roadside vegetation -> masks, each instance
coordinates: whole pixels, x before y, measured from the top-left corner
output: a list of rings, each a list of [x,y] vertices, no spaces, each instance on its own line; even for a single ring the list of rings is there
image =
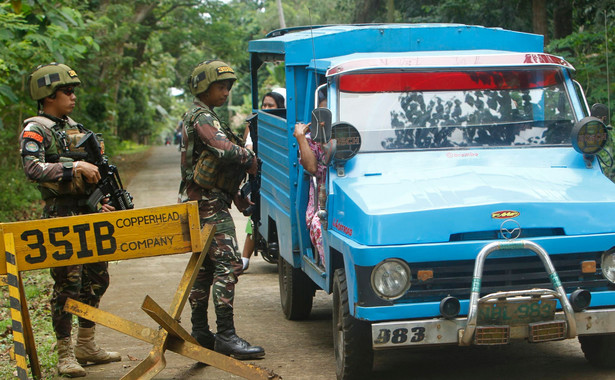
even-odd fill
[[[147,154],[148,147],[173,138],[176,125],[191,101],[184,82],[196,64],[207,59],[222,59],[235,68],[239,78],[233,89],[231,101],[217,112],[237,130],[244,128],[244,119],[252,111],[247,46],[249,40],[264,37],[267,32],[282,27],[347,23],[426,22],[458,23],[502,28],[545,35],[546,51],[564,57],[577,68],[576,78],[584,88],[589,104],[602,103],[610,105],[611,121],[615,110],[615,5],[612,0],[388,0],[227,0],[142,0],[131,2],[115,0],[0,0],[0,179],[0,223],[39,218],[42,208],[38,191],[23,175],[18,149],[18,140],[22,120],[36,113],[36,104],[30,99],[27,89],[27,77],[36,65],[56,61],[64,63],[76,70],[83,84],[77,90],[78,105],[71,117],[90,129],[103,134],[107,153],[119,168],[125,185]],[[47,270],[23,273],[39,356],[45,376],[51,376],[57,358],[53,350],[55,344],[48,312],[51,283]],[[7,289],[0,286],[3,301],[0,305],[0,379],[13,377],[15,362],[8,359],[12,338]],[[284,65],[268,66],[260,87],[264,91],[284,85]]]

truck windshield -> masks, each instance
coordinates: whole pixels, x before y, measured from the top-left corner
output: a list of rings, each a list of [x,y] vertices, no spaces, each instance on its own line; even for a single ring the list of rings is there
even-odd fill
[[[361,151],[377,151],[419,149],[443,149],[477,147],[504,147],[570,145],[570,134],[575,118],[563,80],[563,76],[559,68],[530,69],[448,71],[432,72],[373,72],[351,73],[343,75],[339,78],[340,102],[340,120],[351,123],[360,131],[362,138]]]

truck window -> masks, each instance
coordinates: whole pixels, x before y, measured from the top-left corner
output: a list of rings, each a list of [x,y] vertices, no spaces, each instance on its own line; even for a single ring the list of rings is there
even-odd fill
[[[570,132],[575,120],[560,69],[556,68],[534,69],[487,70],[481,69],[467,71],[355,73],[343,75],[339,78],[340,119],[355,125],[362,135],[362,151],[376,151],[479,147],[523,147],[570,144]]]

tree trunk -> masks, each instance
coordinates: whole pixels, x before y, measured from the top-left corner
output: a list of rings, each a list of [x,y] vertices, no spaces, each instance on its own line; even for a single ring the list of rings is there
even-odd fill
[[[573,9],[571,0],[559,0],[556,5],[554,11],[553,17],[554,21],[554,39],[564,38],[572,33],[573,29],[572,25]]]
[[[547,45],[549,41],[548,36],[548,29],[546,11],[546,0],[533,0],[532,3],[533,19],[532,17],[533,25],[533,33],[544,35],[544,45]]]
[[[394,0],[386,0],[386,22],[390,23],[394,23],[395,21],[395,5]]]
[[[286,28],[286,26],[284,14],[282,5],[281,0],[276,0],[278,10],[280,27],[282,29]]]
[[[374,21],[375,17],[378,13],[380,2],[379,0],[362,0],[356,2],[355,21],[357,23],[368,23]]]

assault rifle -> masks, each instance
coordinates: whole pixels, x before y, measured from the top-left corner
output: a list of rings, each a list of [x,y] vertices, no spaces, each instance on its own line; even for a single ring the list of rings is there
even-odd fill
[[[78,143],[75,147],[79,148],[83,147],[87,155],[85,160],[97,166],[101,176],[96,189],[89,197],[87,201],[87,206],[92,210],[96,210],[98,203],[105,198],[109,198],[108,204],[112,206],[117,210],[125,210],[134,208],[133,199],[129,192],[124,189],[116,166],[109,164],[107,157],[102,154],[100,144],[96,136],[93,132],[88,132]]]

